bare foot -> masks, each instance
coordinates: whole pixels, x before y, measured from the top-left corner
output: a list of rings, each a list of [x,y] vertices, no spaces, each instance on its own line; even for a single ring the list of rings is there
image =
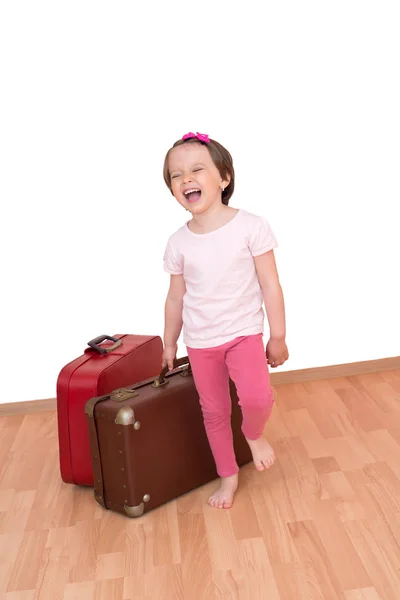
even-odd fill
[[[254,462],[257,470],[262,471],[271,467],[275,460],[274,450],[262,435],[259,439],[255,440],[250,440],[246,438],[251,450],[253,457]]]
[[[225,478],[221,478],[219,487],[217,489],[210,497],[208,502],[212,507],[221,508],[231,508],[233,503],[233,499],[238,486],[238,474]]]

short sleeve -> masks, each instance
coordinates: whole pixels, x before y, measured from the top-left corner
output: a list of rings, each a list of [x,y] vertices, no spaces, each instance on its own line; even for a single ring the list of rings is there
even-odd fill
[[[164,261],[164,270],[168,273],[174,275],[178,275],[183,274],[183,262],[182,257],[176,249],[174,249],[170,239],[166,247],[163,259]]]
[[[275,236],[267,220],[260,215],[252,227],[249,238],[249,248],[253,257],[263,254],[278,246]]]

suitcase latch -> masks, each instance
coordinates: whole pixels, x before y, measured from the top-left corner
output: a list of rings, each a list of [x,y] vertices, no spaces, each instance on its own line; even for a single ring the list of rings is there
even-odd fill
[[[118,389],[113,391],[110,396],[110,399],[114,401],[120,402],[125,401],[134,397],[138,396],[139,392],[138,391],[126,388],[120,388]]]

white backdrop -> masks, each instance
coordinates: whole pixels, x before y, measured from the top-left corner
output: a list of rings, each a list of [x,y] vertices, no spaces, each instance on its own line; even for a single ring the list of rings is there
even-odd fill
[[[174,141],[189,130],[207,133],[225,145],[233,155],[236,172],[236,191],[230,204],[267,217],[279,241],[276,257],[286,301],[289,360],[280,371],[381,358],[400,354],[400,332],[398,267],[400,255],[398,214],[400,179],[399,3],[393,1],[281,2],[203,2],[196,5],[175,0],[160,4],[128,2],[38,2],[0,3],[0,51],[1,343],[1,403],[54,397],[57,375],[62,366],[82,353],[88,340],[103,333],[146,333],[163,335],[164,303],[169,281],[161,261],[168,236],[189,218],[165,186],[162,177],[163,156]],[[180,340],[179,356],[187,354]]]

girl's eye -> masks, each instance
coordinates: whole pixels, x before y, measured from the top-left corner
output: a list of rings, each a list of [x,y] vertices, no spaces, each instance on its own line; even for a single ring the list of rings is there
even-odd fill
[[[174,179],[180,176],[179,174],[175,174],[171,176],[171,179]],[[202,168],[198,168],[193,170],[194,172],[198,171],[203,170]]]

